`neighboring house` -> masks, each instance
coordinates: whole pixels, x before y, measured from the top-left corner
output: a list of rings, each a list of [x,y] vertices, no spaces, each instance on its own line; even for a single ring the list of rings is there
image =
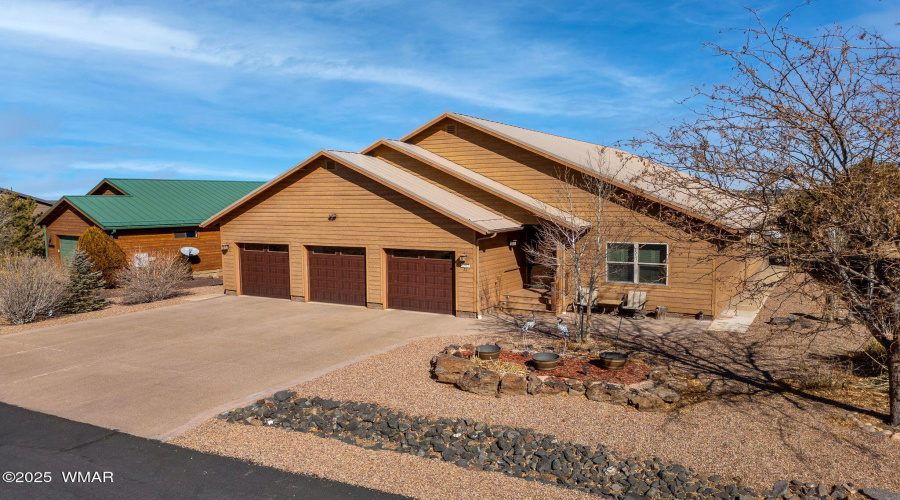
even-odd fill
[[[381,139],[359,153],[323,150],[206,220],[200,227],[220,227],[224,253],[223,274],[226,292],[289,299],[473,316],[500,306],[508,310],[560,312],[567,306],[559,297],[540,290],[547,271],[530,266],[522,247],[533,240],[536,226],[549,219],[566,221],[572,226],[590,230],[587,222],[564,212],[558,198],[561,185],[574,176],[595,176],[648,202],[700,219],[690,195],[670,194],[649,195],[653,188],[633,179],[607,179],[596,165],[601,146],[455,113],[444,113],[398,141]],[[652,228],[663,223],[620,206],[617,213],[638,220],[612,243],[609,275],[601,288],[601,300],[615,303],[629,290],[648,290],[648,307],[666,306],[674,313],[715,315],[735,293],[735,278],[754,271],[761,263],[729,265],[715,260],[712,245],[665,237]],[[623,152],[607,149],[605,163],[616,163],[621,173],[634,174],[637,162],[622,161]]]
[[[55,202],[39,198],[21,193],[6,189],[0,188],[0,193],[11,193],[18,196],[22,198],[34,200],[36,204],[35,210],[33,211],[33,215],[36,216],[40,215],[47,211]]]
[[[191,261],[196,275],[217,275],[222,267],[222,253],[218,227],[201,228],[199,223],[263,184],[259,182],[183,180],[117,179],[103,180],[86,195],[63,197],[36,222],[46,228],[48,257],[57,262],[66,261],[74,250],[78,237],[91,226],[99,227],[111,235],[123,250],[130,261],[140,260],[151,252],[177,252],[183,247],[194,247],[201,251]]]

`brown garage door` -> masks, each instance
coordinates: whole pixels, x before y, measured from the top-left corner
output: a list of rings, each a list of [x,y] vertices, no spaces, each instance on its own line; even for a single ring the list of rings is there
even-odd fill
[[[366,306],[366,286],[365,253],[364,248],[328,247],[310,247],[309,254],[309,276],[310,300],[321,302]]]
[[[243,244],[240,249],[241,273],[241,294],[274,298],[290,299],[290,271],[288,245]]]
[[[454,314],[453,252],[418,251],[412,250],[393,250],[388,253],[388,308],[448,314]]]

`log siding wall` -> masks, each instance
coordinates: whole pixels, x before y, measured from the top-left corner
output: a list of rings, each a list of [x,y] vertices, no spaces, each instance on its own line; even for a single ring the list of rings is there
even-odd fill
[[[136,253],[147,252],[163,252],[180,253],[180,248],[187,246],[197,247],[201,253],[192,265],[194,272],[219,271],[222,267],[221,243],[218,228],[184,227],[186,228],[161,228],[130,230],[119,230],[112,236],[130,261]],[[66,204],[56,209],[59,213],[46,223],[48,242],[48,257],[51,261],[60,263],[59,236],[67,236],[80,237],[87,229],[95,224]],[[175,239],[173,232],[198,230],[198,238]]]

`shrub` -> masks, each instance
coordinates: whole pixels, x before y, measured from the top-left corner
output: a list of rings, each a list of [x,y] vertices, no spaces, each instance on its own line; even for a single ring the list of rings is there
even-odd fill
[[[95,226],[86,230],[78,239],[77,248],[85,251],[95,270],[100,271],[107,286],[114,286],[117,273],[127,265],[127,260],[125,254],[115,241],[100,228]]]
[[[151,253],[146,260],[132,265],[121,271],[118,277],[119,285],[124,289],[123,302],[127,304],[147,303],[166,299],[178,295],[178,285],[191,278],[190,270],[180,255],[167,253]]]
[[[63,308],[66,312],[75,313],[80,313],[98,310],[104,308],[106,303],[100,296],[100,290],[104,287],[105,283],[101,272],[96,270],[84,250],[76,249],[73,253],[68,267],[69,283],[68,289],[69,297]]]
[[[23,324],[31,322],[38,316],[50,315],[66,301],[68,280],[59,267],[40,257],[22,254],[7,254],[0,257],[0,314],[11,324]]]

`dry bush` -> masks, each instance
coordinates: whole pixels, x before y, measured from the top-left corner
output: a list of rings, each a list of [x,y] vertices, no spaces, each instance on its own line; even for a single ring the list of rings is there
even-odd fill
[[[107,286],[114,286],[116,277],[119,271],[127,266],[128,262],[124,252],[115,241],[99,227],[94,226],[86,230],[78,239],[77,248],[85,251],[95,270],[100,271]]]
[[[40,257],[20,254],[0,255],[0,314],[10,323],[19,325],[32,322],[36,317],[50,314],[61,306],[67,299],[68,278],[59,267]]]
[[[147,260],[134,263],[120,272],[117,276],[119,286],[124,288],[123,303],[128,304],[148,303],[166,299],[179,295],[178,285],[191,278],[190,268],[179,254],[163,253],[150,253]]]

